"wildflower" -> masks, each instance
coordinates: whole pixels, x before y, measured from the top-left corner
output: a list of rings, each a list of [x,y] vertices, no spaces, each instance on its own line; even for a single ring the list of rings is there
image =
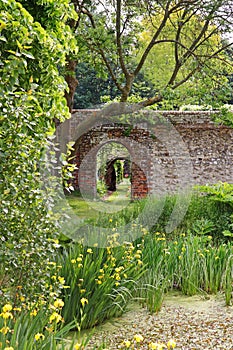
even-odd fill
[[[55,300],[54,304],[55,308],[62,308],[64,306],[64,302],[60,299],[56,299],[58,300]]]
[[[116,282],[115,285],[117,287],[121,284],[118,282]]]
[[[78,263],[78,268],[84,267],[82,266],[84,265],[80,263],[79,265]]]
[[[36,316],[37,314],[37,310],[35,309],[30,312],[30,316]]]
[[[14,350],[14,348],[12,347],[5,347],[4,350]]]
[[[41,333],[37,333],[34,338],[37,342],[38,341],[41,339],[44,340],[45,336]]]
[[[139,266],[143,264],[144,263],[140,260],[138,260],[137,263]]]
[[[116,273],[115,275],[115,279],[118,281],[122,279],[121,278],[119,274],[120,273]]]
[[[62,320],[62,316],[56,312],[52,312],[54,313],[50,316],[49,320],[51,324],[54,320],[57,324],[58,323]]]
[[[82,294],[86,292],[86,289],[80,289],[80,293]]]
[[[76,259],[71,259],[71,263],[74,264],[76,263]]]
[[[16,307],[12,310],[17,311],[21,311],[21,308],[17,307]]]
[[[4,327],[0,329],[0,332],[4,334],[5,335],[9,332],[10,328],[6,326],[4,326]]]
[[[102,283],[102,281],[101,280],[97,280],[97,284],[101,285]]]
[[[87,253],[92,254],[93,252],[91,248],[88,248],[87,251]]]
[[[167,344],[168,349],[172,349],[170,348],[174,349],[176,345],[176,342],[172,339],[170,339]]]
[[[109,222],[112,222],[113,221],[111,217],[109,220]]]
[[[12,305],[10,304],[5,304],[2,309],[3,313],[4,313],[8,312],[12,310]]]
[[[82,257],[78,257],[76,260],[77,262],[81,262],[82,261]]]
[[[58,276],[58,279],[61,284],[65,284],[65,280],[64,277]]]
[[[80,301],[83,307],[86,305],[84,304],[88,304],[88,299],[87,299],[83,297],[83,299],[82,297]]]
[[[124,340],[123,342],[123,346],[127,348],[129,348],[131,344],[132,343],[128,340]]]
[[[123,266],[119,266],[121,267],[116,267],[115,270],[118,274],[120,272],[125,268]]]
[[[74,345],[74,349],[76,350],[79,350],[81,347],[81,343],[77,343]]]
[[[142,335],[138,334],[134,335],[134,340],[138,343],[142,342],[144,339]]]
[[[13,319],[13,316],[11,312],[4,312],[0,314],[1,317],[2,315],[3,319],[8,319],[9,318]]]

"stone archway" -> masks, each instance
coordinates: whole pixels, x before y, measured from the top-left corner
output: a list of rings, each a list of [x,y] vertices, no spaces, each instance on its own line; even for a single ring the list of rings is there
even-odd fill
[[[100,148],[96,156],[97,158],[97,184],[99,180],[104,184],[105,188],[108,192],[114,192],[117,190],[118,184],[122,183],[126,179],[129,181],[131,173],[130,165],[131,161],[131,156],[126,146],[122,145],[122,143],[114,141],[108,141]],[[130,194],[131,192],[131,185],[130,187]]]

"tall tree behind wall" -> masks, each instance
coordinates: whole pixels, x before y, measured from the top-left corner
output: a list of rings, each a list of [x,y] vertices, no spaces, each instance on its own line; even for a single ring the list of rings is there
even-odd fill
[[[153,96],[149,96],[141,102],[141,106],[148,106],[160,102],[174,91],[193,79],[205,81],[203,77],[210,83],[211,79],[217,81],[223,74],[223,66],[233,69],[224,51],[233,44],[220,40],[216,40],[232,30],[233,1],[206,0],[202,1],[197,0],[157,1],[152,0],[146,1],[137,1],[118,0],[105,3],[101,1],[82,1],[74,0],[79,19],[79,24],[76,33],[81,48],[80,55],[83,60],[88,59],[104,75],[109,74],[121,97],[122,102],[127,101],[136,78],[147,64],[153,69],[149,62],[154,49],[164,53],[165,47],[169,48],[171,59],[165,75],[163,62],[157,62],[156,64],[162,63],[162,67],[156,66],[157,77],[164,76],[163,82],[154,86]],[[145,23],[150,23],[150,34],[147,41],[142,46],[139,34],[145,31]],[[214,71],[210,67],[215,67]],[[205,91],[206,95],[209,89]]]

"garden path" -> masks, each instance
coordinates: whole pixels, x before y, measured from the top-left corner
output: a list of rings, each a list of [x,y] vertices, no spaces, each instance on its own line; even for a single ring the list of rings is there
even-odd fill
[[[113,350],[121,348],[122,342],[126,339],[131,341],[134,334],[140,334],[145,338],[137,349],[148,349],[149,342],[161,342],[165,343],[172,338],[176,341],[177,345],[176,350],[233,350],[233,306],[228,307],[224,306],[224,301],[222,296],[208,296],[208,299],[201,296],[188,297],[177,294],[173,294],[166,297],[164,303],[160,312],[156,314],[149,314],[146,309],[133,305],[133,307],[121,317],[115,319],[111,322],[107,322],[105,325],[98,327],[90,342],[90,349],[93,344],[101,343],[104,339],[106,345],[106,349]]]

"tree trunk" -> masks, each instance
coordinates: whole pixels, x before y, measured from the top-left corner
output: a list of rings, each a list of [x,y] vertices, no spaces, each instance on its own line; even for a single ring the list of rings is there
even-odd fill
[[[67,66],[66,64],[67,74],[65,75],[65,79],[68,85],[69,91],[66,90],[65,93],[65,97],[67,102],[67,106],[68,106],[70,112],[72,112],[74,101],[74,95],[78,84],[78,80],[76,78],[75,72],[77,64],[78,63],[74,60],[67,59]]]

